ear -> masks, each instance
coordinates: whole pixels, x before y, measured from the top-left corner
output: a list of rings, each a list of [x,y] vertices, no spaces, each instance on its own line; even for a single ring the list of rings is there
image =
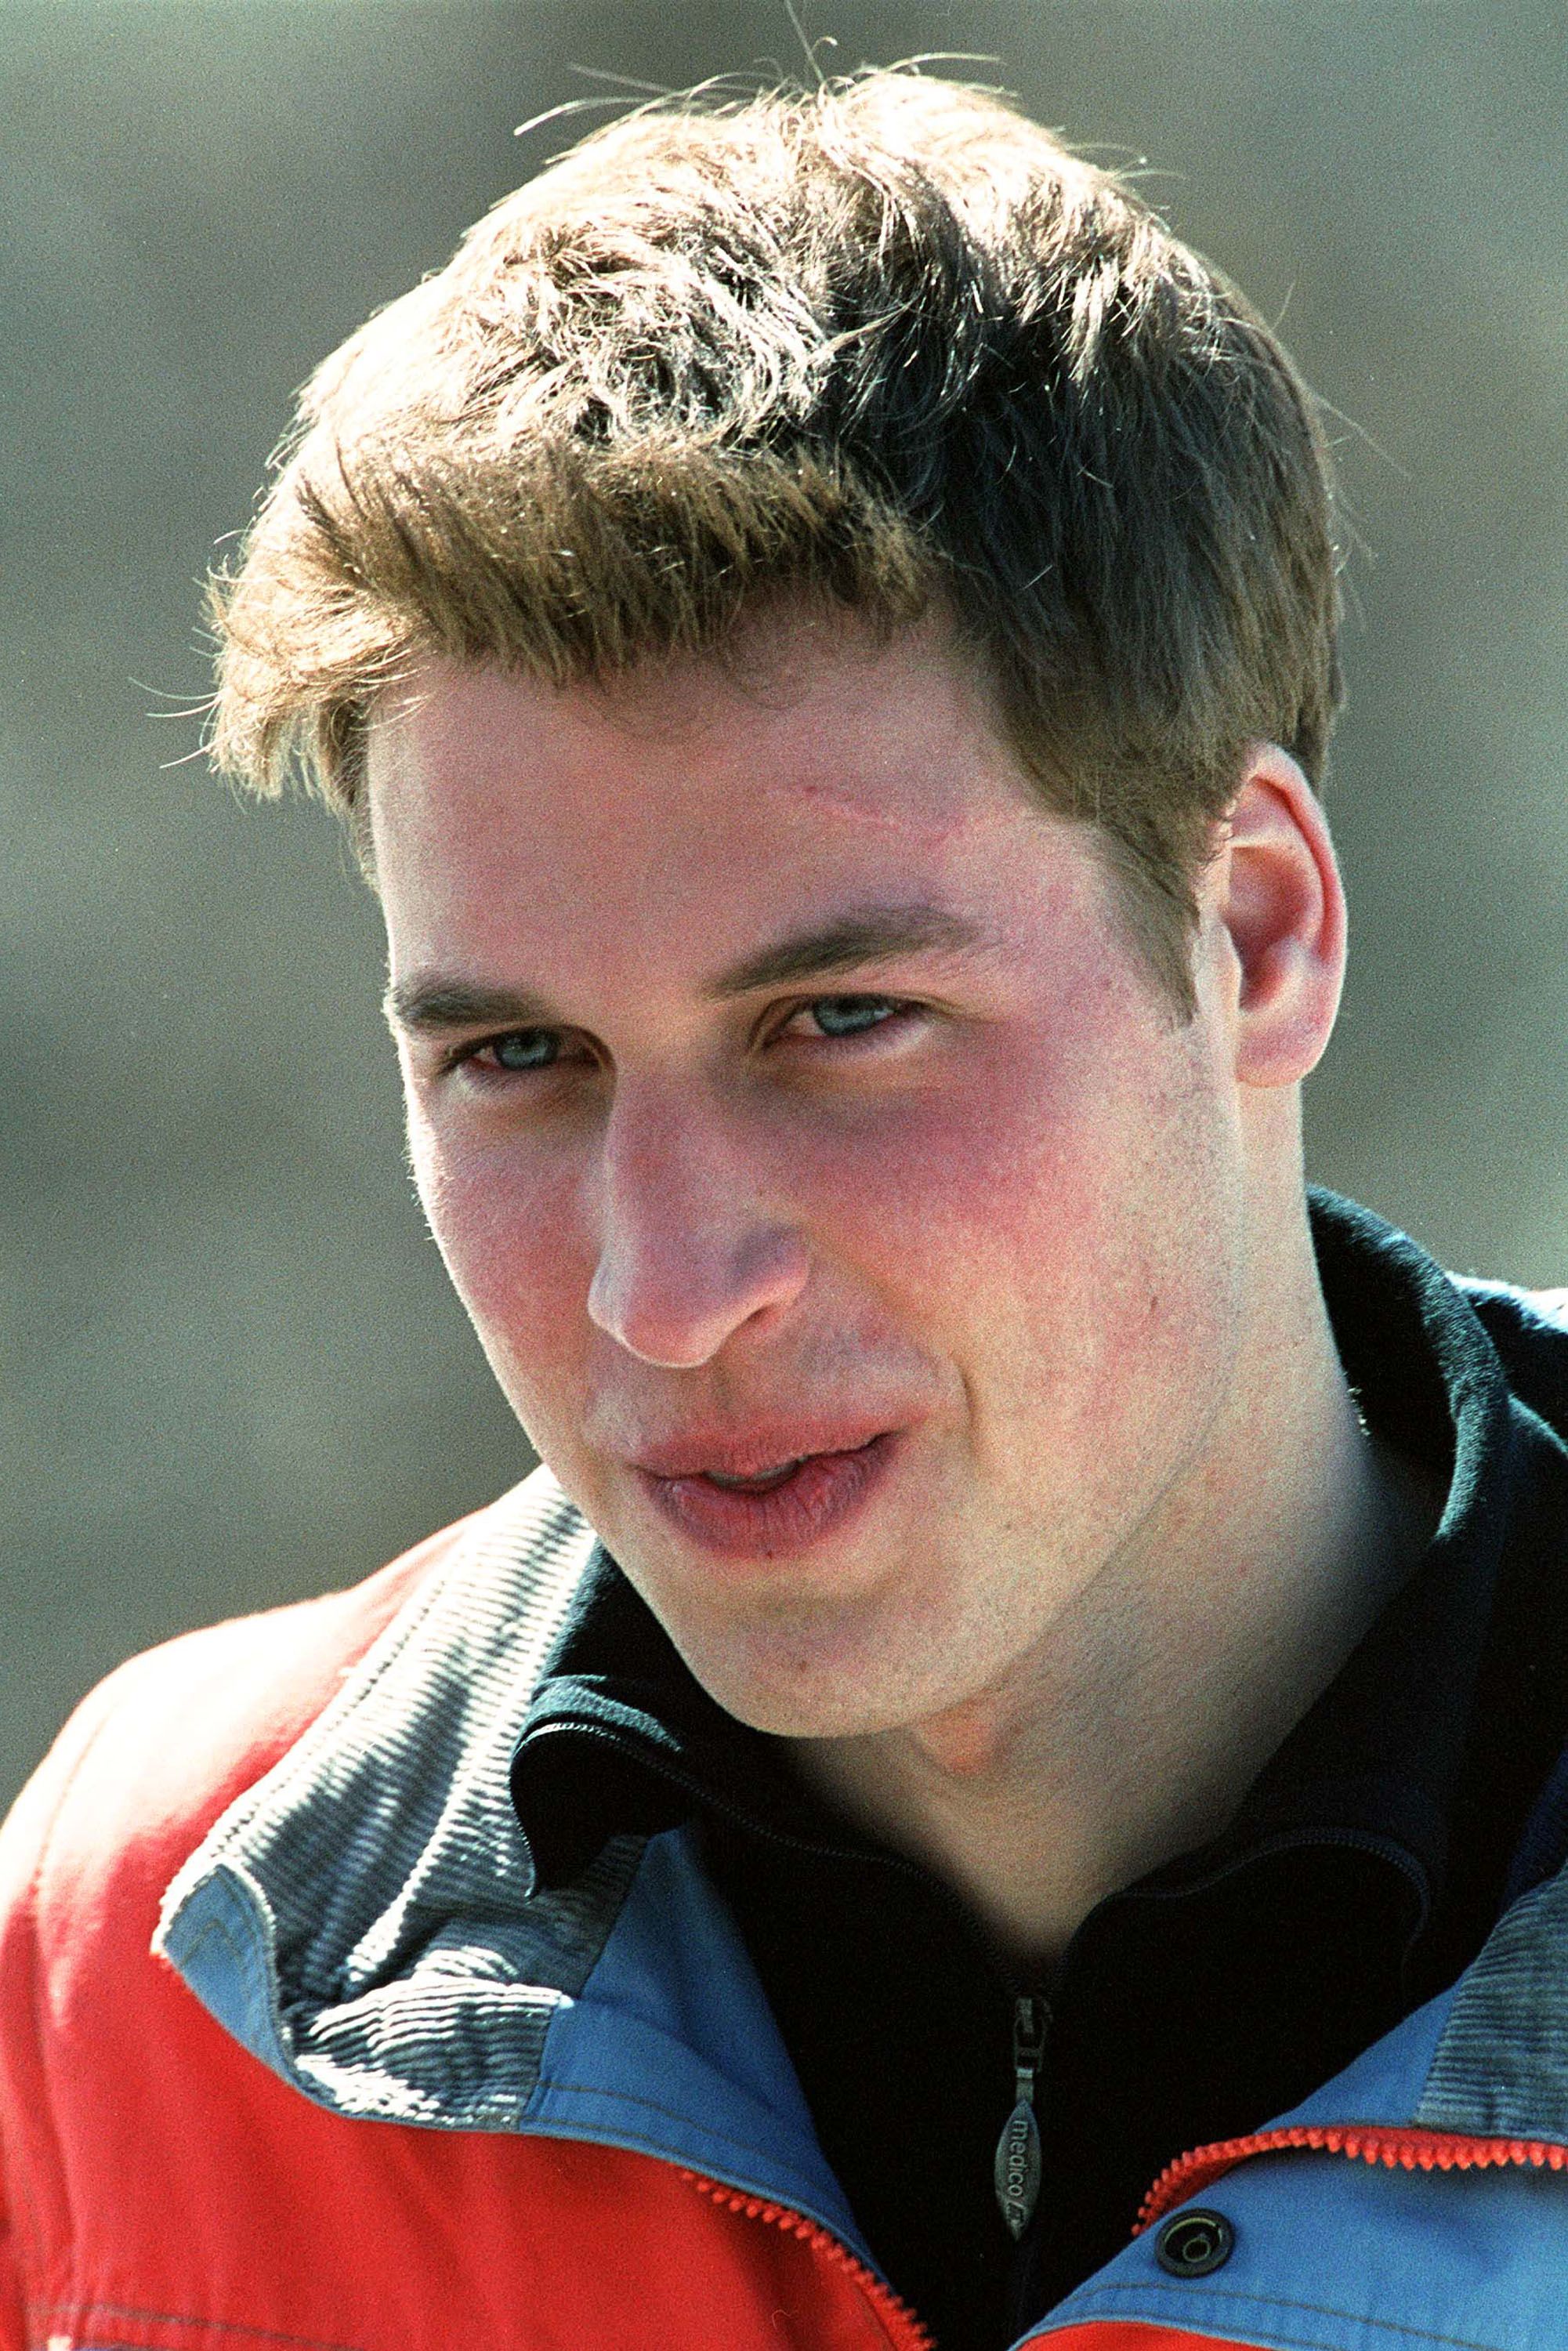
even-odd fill
[[[1297,762],[1277,746],[1253,743],[1248,749],[1243,781],[1220,831],[1220,851],[1211,869],[1214,912],[1223,940],[1228,938],[1236,970],[1236,1073],[1241,1083],[1262,1087],[1288,1085],[1303,1079],[1320,1059],[1332,1032],[1343,985],[1346,939],[1346,904],[1329,831],[1320,803]]]

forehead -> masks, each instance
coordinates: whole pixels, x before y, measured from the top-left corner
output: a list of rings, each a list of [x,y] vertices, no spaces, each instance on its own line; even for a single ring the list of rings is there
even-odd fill
[[[936,625],[880,642],[862,624],[814,618],[757,627],[719,657],[654,664],[610,682],[561,687],[518,675],[430,664],[375,716],[369,738],[371,838],[395,966],[456,949],[493,962],[521,936],[549,931],[559,952],[563,923],[587,925],[601,956],[678,959],[685,943],[716,954],[744,947],[762,925],[921,890],[972,892],[987,870],[1005,871],[1004,836],[1050,825],[995,725],[985,680],[954,653]]]

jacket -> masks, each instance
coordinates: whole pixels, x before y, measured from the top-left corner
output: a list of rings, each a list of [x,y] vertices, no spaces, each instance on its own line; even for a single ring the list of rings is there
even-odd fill
[[[507,1786],[517,1728],[595,1541],[545,1470],[351,1592],[187,1636],[124,1667],[84,1704],[0,1834],[0,2351],[223,2351],[301,2345],[316,2351],[913,2351],[929,2338],[882,2278],[829,2169],[748,1955],[683,1829],[615,1839],[569,1887],[535,1890]],[[1465,1975],[1296,2108],[1245,2139],[1191,2151],[1152,2185],[1139,2234],[1029,2334],[1055,2351],[1192,2351],[1223,2343],[1279,2351],[1539,2351],[1568,2332],[1568,1771],[1544,1789],[1516,1863],[1514,1898]],[[1511,1292],[1474,1289],[1488,1328],[1561,1383],[1568,1343]]]

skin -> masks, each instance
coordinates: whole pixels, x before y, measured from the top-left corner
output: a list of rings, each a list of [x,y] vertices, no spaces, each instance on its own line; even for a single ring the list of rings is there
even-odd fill
[[[1037,1961],[1057,1951],[1098,1896],[1221,1824],[1267,1756],[1333,1676],[1420,1551],[1437,1499],[1364,1432],[1335,1354],[1312,1264],[1301,1170],[1299,1088],[1332,1030],[1345,954],[1343,898],[1322,812],[1293,761],[1253,745],[1201,880],[1194,1017],[1183,1020],[1153,979],[1092,831],[1044,813],[937,621],[882,645],[852,621],[784,610],[759,616],[727,661],[685,660],[577,688],[431,664],[371,725],[370,811],[415,1175],[431,1226],[498,1378],[530,1437],[721,1706],[791,1741],[805,1776],[958,1888],[1001,1946]],[[886,1473],[848,1522],[768,1556],[720,1557],[654,1506],[638,1465],[653,1449],[747,1446],[760,1469],[802,1428],[897,1431]],[[952,932],[835,970],[716,996],[714,980],[783,937],[910,904],[939,909]],[[464,1005],[446,982],[505,994]]]

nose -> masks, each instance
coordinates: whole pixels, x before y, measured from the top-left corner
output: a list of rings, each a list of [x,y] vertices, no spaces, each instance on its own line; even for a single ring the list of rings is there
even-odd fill
[[[775,1319],[797,1299],[808,1277],[807,1251],[797,1228],[765,1207],[755,1166],[721,1120],[688,1100],[650,1101],[622,1093],[608,1121],[598,1172],[598,1258],[588,1297],[589,1318],[623,1348],[643,1361],[668,1369],[692,1369],[710,1362],[744,1326]]]

